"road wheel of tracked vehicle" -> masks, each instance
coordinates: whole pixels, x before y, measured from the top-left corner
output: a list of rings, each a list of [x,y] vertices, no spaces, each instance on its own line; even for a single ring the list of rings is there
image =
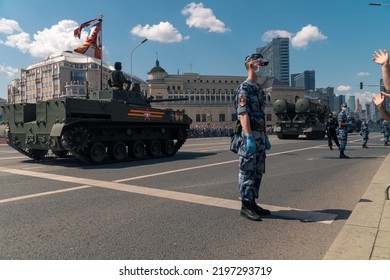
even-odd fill
[[[89,139],[89,135],[87,129],[86,129],[82,127],[77,127],[73,130],[70,130],[66,131],[62,137],[62,143],[63,147],[67,149],[71,149],[77,151],[82,150],[88,145]]]
[[[68,152],[69,151],[64,150],[66,151],[60,150],[62,151],[56,150],[52,150],[53,154],[60,158],[65,158],[67,156]]]
[[[106,148],[104,144],[100,142],[98,142],[93,144],[92,144],[89,149],[89,154],[90,158],[93,162],[98,163],[102,162],[105,158],[106,154]]]
[[[175,154],[175,145],[173,140],[168,140],[164,142],[162,148],[162,153],[166,155],[171,156]]]
[[[182,141],[186,140],[187,136],[187,130],[184,128],[180,128],[178,132],[178,137],[179,141]]]
[[[124,160],[128,155],[126,150],[126,146],[122,141],[118,141],[116,142],[115,142],[109,147],[108,152],[110,158],[117,160]]]
[[[132,156],[137,159],[144,157],[145,151],[145,147],[143,142],[139,141],[134,141],[130,147],[129,145],[129,151],[131,155]]]
[[[40,161],[38,160],[43,160],[47,154],[49,152],[46,150],[30,149],[28,150],[27,151],[28,155],[35,160]]]
[[[156,157],[160,155],[161,153],[161,145],[160,141],[156,140],[152,140],[147,146],[147,153],[149,156]]]

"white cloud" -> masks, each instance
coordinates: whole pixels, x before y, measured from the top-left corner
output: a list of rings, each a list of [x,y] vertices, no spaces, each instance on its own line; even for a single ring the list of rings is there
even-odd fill
[[[19,33],[7,36],[7,37],[6,41],[2,41],[1,43],[10,47],[19,49],[21,51],[24,53],[28,52],[30,47],[31,42],[29,34],[25,32],[20,32],[22,33]]]
[[[357,73],[357,76],[368,76],[371,74],[368,72],[361,72]]]
[[[24,53],[29,53],[35,57],[46,57],[54,53],[68,50],[72,50],[82,44],[88,35],[88,32],[82,31],[81,39],[74,38],[73,31],[78,25],[74,20],[63,20],[48,28],[46,28],[41,31],[39,31],[31,37],[28,33],[22,31],[22,29],[14,29],[15,31],[19,31],[19,33],[8,35],[5,41],[0,41],[0,43],[18,49]],[[14,26],[19,26],[15,20]]]
[[[8,34],[12,34],[15,32],[22,32],[22,30],[20,27],[18,22],[14,20],[2,18],[0,18],[0,33]]]
[[[283,30],[271,30],[266,32],[265,32],[262,37],[262,40],[266,42],[270,42],[273,39],[278,37],[283,38],[287,38],[291,39],[292,38],[292,34],[290,32]]]
[[[291,41],[293,47],[298,48],[306,48],[309,43],[312,42],[317,41],[321,41],[327,39],[327,36],[323,35],[316,26],[313,26],[310,24],[301,29],[296,35],[294,35]]]
[[[9,78],[11,78],[15,76],[18,72],[19,70],[10,66],[2,65],[0,65],[0,76],[4,74]]]
[[[207,29],[211,32],[223,33],[231,31],[230,29],[225,27],[225,24],[221,20],[217,19],[212,10],[212,9],[204,7],[203,3],[195,4],[197,3],[192,2],[183,9],[181,13],[186,16],[188,15],[190,16],[186,19],[186,23],[190,28],[193,27],[203,29]]]
[[[169,43],[180,42],[184,39],[188,39],[190,37],[183,37],[180,33],[171,23],[167,22],[161,22],[157,25],[152,25],[152,26],[147,24],[143,26],[139,24],[134,27],[131,31],[132,34],[138,36],[147,38],[149,40],[157,41],[165,43]]]
[[[271,41],[273,38],[278,37],[285,38],[289,38],[293,47],[297,49],[303,49],[307,47],[311,42],[320,41],[327,39],[327,37],[319,31],[318,27],[309,24],[306,26],[302,27],[302,29],[295,34],[289,32],[284,30],[271,30],[264,33],[262,37],[262,41]]]
[[[347,91],[351,90],[351,86],[341,85],[337,87],[337,90],[340,91]]]

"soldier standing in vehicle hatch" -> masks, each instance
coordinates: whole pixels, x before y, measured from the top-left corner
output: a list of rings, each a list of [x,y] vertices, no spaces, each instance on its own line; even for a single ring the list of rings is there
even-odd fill
[[[258,78],[257,74],[260,67],[268,65],[268,60],[264,59],[261,54],[257,53],[246,56],[245,60],[245,64],[248,74],[247,79],[237,88],[234,103],[242,127],[241,136],[241,140],[238,148],[239,162],[239,185],[240,199],[242,203],[240,215],[254,221],[261,221],[261,215],[270,215],[270,211],[261,207],[255,203],[255,199],[259,198],[259,191],[262,178],[265,168],[266,135],[265,132],[265,104],[266,100],[265,93],[258,83]]]
[[[121,89],[123,89],[123,84],[126,83],[127,85],[126,90],[129,90],[131,83],[131,81],[127,80],[124,75],[122,71],[121,72],[122,66],[121,62],[115,62],[114,66],[115,70],[110,75],[108,81],[109,86],[111,87],[115,87]]]

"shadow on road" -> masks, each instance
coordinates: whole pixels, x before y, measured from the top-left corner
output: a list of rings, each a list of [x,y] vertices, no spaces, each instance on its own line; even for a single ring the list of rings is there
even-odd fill
[[[86,169],[86,170],[93,169],[113,169],[126,168],[134,166],[141,166],[157,164],[183,160],[190,160],[205,157],[212,156],[217,153],[193,152],[180,152],[175,155],[171,157],[164,157],[149,159],[147,158],[139,160],[132,160],[120,162],[106,162],[99,164],[92,164],[84,162],[72,156],[68,156],[64,158],[48,157],[41,161],[37,161],[27,158],[21,161],[24,163],[38,164],[45,165],[56,165],[64,167]]]
[[[317,211],[313,211],[299,210],[292,209],[290,210],[282,210],[272,211],[270,216],[266,216],[261,218],[272,219],[293,220],[297,220],[303,222],[330,222],[334,220],[346,220],[351,215],[352,211],[348,210],[340,209],[329,209]]]

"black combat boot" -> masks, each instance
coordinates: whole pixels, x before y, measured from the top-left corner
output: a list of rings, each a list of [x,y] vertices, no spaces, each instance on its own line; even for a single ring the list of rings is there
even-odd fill
[[[257,221],[262,221],[260,215],[255,212],[251,205],[251,202],[249,201],[242,201],[242,205],[240,215],[250,220]]]
[[[367,147],[364,143],[362,146],[362,148],[368,148],[368,145]]]
[[[338,157],[343,158],[350,158],[346,155],[345,155],[343,151],[340,151],[340,156]]]
[[[255,200],[252,200],[251,202],[251,206],[254,211],[259,215],[269,215],[272,213],[267,209],[265,209],[256,204]]]
[[[333,150],[332,146],[329,146],[330,150]]]

